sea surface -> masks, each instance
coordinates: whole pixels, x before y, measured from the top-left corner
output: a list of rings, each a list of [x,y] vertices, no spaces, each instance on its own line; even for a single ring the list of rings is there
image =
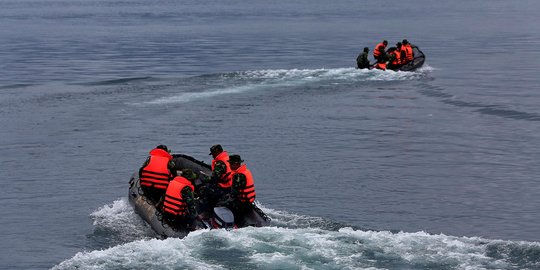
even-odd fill
[[[0,0],[0,269],[470,269],[540,269],[540,2],[535,0],[379,1],[336,0],[254,1],[224,0],[193,1],[153,0]],[[191,232],[185,239],[157,239],[151,229],[136,215],[127,200],[129,176],[141,166],[151,149],[160,144],[209,163],[209,147],[219,142],[230,153],[240,154],[254,175],[258,204],[272,219],[271,227]],[[384,38],[392,45],[406,38],[428,56],[424,66],[413,73],[354,69],[356,56],[366,46],[372,48]]]

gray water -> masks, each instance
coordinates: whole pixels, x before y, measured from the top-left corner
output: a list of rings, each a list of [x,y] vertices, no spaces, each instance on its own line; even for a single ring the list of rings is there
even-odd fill
[[[357,1],[209,1],[1,0],[0,5],[0,191],[0,269],[448,269],[540,269],[540,184],[538,180],[540,149],[540,49],[540,4],[535,1],[396,1],[372,3]],[[166,144],[177,153],[184,153],[209,163],[208,148],[219,142],[231,153],[240,154],[254,175],[258,202],[273,220],[270,227],[241,229],[233,231],[198,231],[183,239],[158,240],[127,203],[128,179],[157,144]],[[356,56],[364,46],[372,47],[385,38],[393,45],[404,38],[419,46],[428,58],[423,68],[414,72],[354,70]]]

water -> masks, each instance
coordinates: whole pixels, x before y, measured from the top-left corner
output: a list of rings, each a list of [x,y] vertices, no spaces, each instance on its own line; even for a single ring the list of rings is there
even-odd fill
[[[537,77],[540,61],[540,5],[534,1],[456,1],[434,5],[431,1],[367,3],[356,1],[216,1],[122,1],[2,0],[0,4],[0,167],[2,172],[0,269],[463,269],[540,269],[540,185],[537,180],[540,148],[540,81]],[[254,174],[258,201],[274,221],[269,228],[247,228],[234,231],[199,231],[183,239],[158,240],[127,203],[128,177],[143,163],[150,148],[163,143],[176,151],[209,162],[208,148],[219,142],[231,153],[240,153]],[[426,52],[427,64],[417,72],[358,71],[351,67],[361,49],[387,39],[391,45],[405,37]]]

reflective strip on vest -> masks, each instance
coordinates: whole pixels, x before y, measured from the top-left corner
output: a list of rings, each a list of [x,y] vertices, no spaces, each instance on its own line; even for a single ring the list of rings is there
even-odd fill
[[[141,171],[140,180],[140,184],[143,186],[152,187],[158,189],[166,189],[170,179],[171,175],[168,168],[168,164],[170,160],[168,157],[158,156],[150,156],[150,160],[148,165],[144,167]]]
[[[412,47],[409,45],[404,45],[406,46],[402,46],[402,48],[406,53],[405,58],[407,61],[408,62],[413,60],[414,58]]]
[[[251,173],[247,168],[245,164],[243,164],[232,174],[240,173],[246,176],[246,184],[244,188],[239,190],[240,197],[240,201],[244,203],[250,202],[251,203],[255,201],[256,194],[254,186],[253,178]]]
[[[181,176],[177,176],[172,180],[167,188],[163,205],[163,211],[176,216],[183,216],[187,214],[187,205],[185,201],[182,196],[181,192],[183,188],[187,186],[191,188],[192,192],[194,190],[194,186],[185,178]]]

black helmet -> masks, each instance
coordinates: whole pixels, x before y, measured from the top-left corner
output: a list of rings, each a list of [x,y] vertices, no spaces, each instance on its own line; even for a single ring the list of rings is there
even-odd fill
[[[163,145],[159,145],[155,148],[164,150],[168,152],[170,151],[168,149],[167,146]]]
[[[230,156],[229,157],[229,163],[234,164],[232,163],[237,163],[239,164],[243,162],[243,161],[240,156],[241,155],[232,155]]]
[[[388,44],[387,40],[383,40],[383,44],[386,46]]]
[[[192,171],[194,170],[188,169],[183,169],[182,172],[182,176],[187,179],[191,181],[195,181],[193,180],[197,179],[197,176],[195,172]]]
[[[397,42],[396,45],[396,47],[398,47],[402,46],[402,43],[401,42]]]
[[[365,52],[369,52],[369,48],[368,47],[364,47],[363,51]]]
[[[209,155],[212,155],[214,153],[219,153],[223,152],[223,149],[221,145],[219,144],[215,144],[217,145],[213,145],[210,149],[210,151]]]
[[[407,44],[409,43],[407,39],[403,39],[402,44],[406,45]]]

